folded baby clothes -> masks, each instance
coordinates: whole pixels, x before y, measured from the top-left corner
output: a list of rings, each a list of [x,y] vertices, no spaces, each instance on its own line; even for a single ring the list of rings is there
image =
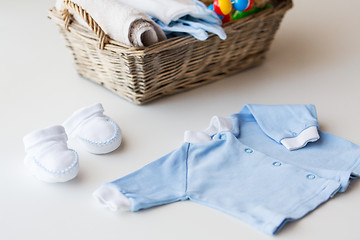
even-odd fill
[[[214,208],[231,215],[237,217],[260,230],[271,235],[277,233],[286,222],[300,219],[340,191],[345,191],[350,178],[360,177],[360,147],[346,140],[320,131],[314,105],[246,105],[239,113],[231,115],[229,118],[213,117],[209,128],[202,132],[186,131],[185,142],[181,147],[136,171],[115,181],[103,185],[93,194],[101,203],[113,210],[124,209],[135,211],[177,201],[190,200]]]
[[[63,127],[59,125],[55,125],[44,129],[34,131],[26,135],[23,139],[27,155],[25,159],[25,165],[37,179],[47,182],[66,182],[76,177],[79,171],[79,162],[77,153],[73,150],[68,148],[67,143],[67,136]]]
[[[209,35],[205,32],[210,32],[216,34],[222,39],[226,39],[226,35],[221,26],[222,22],[215,12],[210,10],[201,2],[197,0],[169,0],[165,1],[161,0],[132,0],[134,1],[116,0],[123,4],[127,4],[132,7],[138,10],[146,13],[153,18],[154,21],[160,26],[162,30],[166,32],[168,37],[176,35],[179,33],[186,33],[191,35],[200,40],[206,40]]]
[[[138,47],[148,46],[155,43],[166,39],[166,36],[159,26],[147,15],[129,6],[125,3],[115,0],[104,0],[100,1],[96,0],[71,0],[85,10],[86,10],[99,25],[110,38],[127,45]],[[56,8],[60,11],[64,9],[64,0],[57,0],[56,4]],[[70,11],[74,16],[75,19],[81,24],[88,27],[82,18]]]
[[[186,33],[191,35],[197,39],[204,41],[208,38],[208,32],[213,33],[219,36],[221,40],[226,40],[226,35],[223,29],[220,25],[211,23],[190,16],[186,16],[181,18],[176,21],[174,21],[167,25],[156,19],[153,20],[160,26],[169,39],[171,35],[172,36],[176,36],[177,34],[181,35],[181,33]]]
[[[215,13],[207,8],[203,3],[197,0],[141,0],[134,0],[130,1],[122,0],[117,0],[117,1],[130,6],[142,12],[144,12],[150,16],[159,20],[165,24],[170,24],[170,22],[175,21],[187,15],[213,23],[219,23],[221,22]]]
[[[120,145],[122,140],[122,136],[121,131],[118,125],[111,119],[107,116],[103,114],[104,110],[101,104],[97,102],[97,104],[82,108],[73,113],[63,124],[67,133],[69,137],[75,137],[84,147],[88,152],[96,154],[103,154],[111,152],[118,148]]]

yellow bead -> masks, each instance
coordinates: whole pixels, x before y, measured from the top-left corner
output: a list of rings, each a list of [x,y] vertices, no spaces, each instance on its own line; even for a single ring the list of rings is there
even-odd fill
[[[232,5],[231,0],[218,0],[219,2],[219,7],[221,11],[224,14],[222,15],[226,15],[230,13],[232,9]]]

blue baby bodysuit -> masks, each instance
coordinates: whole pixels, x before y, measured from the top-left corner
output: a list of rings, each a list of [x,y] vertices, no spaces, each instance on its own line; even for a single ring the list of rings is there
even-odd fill
[[[185,142],[180,148],[132,173],[115,181],[102,185],[93,195],[112,210],[128,210],[135,211],[182,200],[191,200],[216,209],[241,219],[262,231],[271,235],[276,233],[286,222],[301,218],[340,191],[345,191],[350,179],[360,176],[360,147],[346,140],[333,135],[319,131],[316,111],[314,105],[245,105],[241,111],[227,118],[213,117],[209,127],[202,132],[186,131]]]

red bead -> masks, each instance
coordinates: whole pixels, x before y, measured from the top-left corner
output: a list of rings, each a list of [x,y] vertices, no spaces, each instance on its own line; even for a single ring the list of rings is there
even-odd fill
[[[224,16],[224,15],[221,10],[219,3],[219,0],[214,0],[213,7],[214,7],[214,11],[218,14]]]
[[[222,20],[222,24],[224,24],[231,21],[232,19],[230,14],[226,15],[225,15]]]

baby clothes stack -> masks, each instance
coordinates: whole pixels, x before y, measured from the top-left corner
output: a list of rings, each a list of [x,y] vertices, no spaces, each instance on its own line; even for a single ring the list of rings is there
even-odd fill
[[[197,0],[138,0],[127,1],[125,0],[116,0],[123,4],[127,4],[132,7],[149,15],[160,26],[167,36],[174,36],[186,33],[191,35],[200,40],[206,40],[208,37],[207,31],[218,35],[222,40],[226,39],[226,35],[221,25],[221,20],[214,12],[210,10],[201,2]]]
[[[127,45],[138,47],[148,46],[157,42],[164,40],[168,37],[176,36],[180,34],[189,34],[200,40],[206,40],[208,36],[207,32],[215,33],[222,39],[226,39],[226,35],[221,26],[221,20],[214,12],[210,10],[201,2],[197,0],[169,0],[165,1],[157,0],[136,0],[132,1],[116,0],[71,0],[76,4],[89,13],[90,15],[99,25],[110,38]],[[64,11],[65,7],[64,0],[57,0],[56,7],[59,12]],[[79,16],[70,10],[76,20],[84,26],[88,27],[84,20]]]

